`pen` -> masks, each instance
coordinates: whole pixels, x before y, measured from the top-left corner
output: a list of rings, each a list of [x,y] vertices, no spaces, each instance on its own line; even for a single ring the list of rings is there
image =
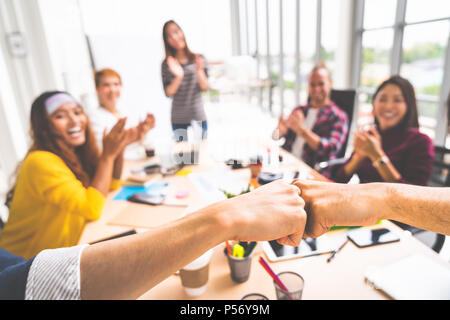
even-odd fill
[[[342,248],[346,245],[349,240],[348,237],[345,242],[337,249],[333,251],[329,258],[327,259],[327,263],[329,263]]]
[[[260,255],[259,262],[267,272],[270,275],[280,288],[286,292],[289,299],[291,300],[293,298],[289,295],[288,291],[289,292],[287,288],[282,282],[272,269],[270,267],[263,257],[261,256]]]
[[[226,246],[228,254],[229,255],[231,256],[232,254],[230,246],[228,242],[229,241],[224,242],[226,243]]]

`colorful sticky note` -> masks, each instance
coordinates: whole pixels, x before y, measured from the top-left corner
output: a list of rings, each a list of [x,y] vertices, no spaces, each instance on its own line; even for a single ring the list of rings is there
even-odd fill
[[[191,171],[193,170],[187,169],[183,169],[179,170],[176,174],[178,176],[182,176],[187,175],[193,172]]]

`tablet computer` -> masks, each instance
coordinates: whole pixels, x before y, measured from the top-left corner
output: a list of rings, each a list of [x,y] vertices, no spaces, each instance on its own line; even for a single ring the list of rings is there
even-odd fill
[[[318,255],[326,253],[330,253],[336,249],[342,242],[346,235],[329,237],[327,233],[317,238],[310,238],[302,239],[299,246],[294,247],[286,245],[280,245],[276,240],[268,241],[262,243],[263,249],[269,260],[273,262],[291,259]]]

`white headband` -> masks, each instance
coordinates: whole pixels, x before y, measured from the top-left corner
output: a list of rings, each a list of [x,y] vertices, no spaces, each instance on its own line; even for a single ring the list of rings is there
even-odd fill
[[[69,102],[73,103],[78,104],[78,103],[74,98],[69,95],[65,93],[58,93],[54,95],[53,95],[46,100],[45,103],[45,107],[48,115],[50,115],[54,112],[62,105]]]

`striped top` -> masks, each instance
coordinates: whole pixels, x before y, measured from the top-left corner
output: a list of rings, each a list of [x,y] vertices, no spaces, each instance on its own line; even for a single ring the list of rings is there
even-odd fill
[[[204,110],[204,106],[200,88],[198,83],[196,71],[196,66],[194,61],[185,64],[181,64],[184,72],[184,76],[178,90],[172,98],[171,120],[172,124],[190,124],[192,120],[201,121],[206,121],[206,115]],[[162,79],[164,90],[172,82],[175,77],[171,72],[167,64],[166,60],[164,60],[161,67]],[[205,72],[208,77],[208,66],[207,61],[203,55],[199,56],[204,59]]]

